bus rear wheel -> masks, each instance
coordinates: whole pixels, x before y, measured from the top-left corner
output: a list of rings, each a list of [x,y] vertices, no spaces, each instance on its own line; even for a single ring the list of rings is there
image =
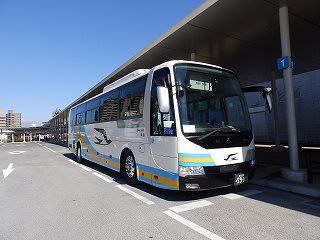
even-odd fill
[[[133,155],[131,152],[127,151],[124,155],[123,162],[123,172],[126,182],[131,185],[136,185],[137,183],[137,176],[136,163]]]

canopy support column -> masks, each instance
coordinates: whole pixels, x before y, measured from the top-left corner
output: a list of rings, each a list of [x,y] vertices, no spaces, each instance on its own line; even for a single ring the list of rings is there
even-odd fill
[[[284,1],[280,7],[279,11],[280,33],[282,54],[283,57],[287,56],[289,59],[289,67],[283,70],[283,74],[285,90],[286,108],[287,121],[288,137],[289,153],[290,165],[290,169],[282,169],[282,176],[287,179],[292,181],[301,182],[304,180],[304,172],[299,169],[298,147],[297,140],[296,120],[294,100],[294,95],[292,79],[291,56],[290,38],[289,29],[289,23],[288,8],[286,5],[286,1]]]

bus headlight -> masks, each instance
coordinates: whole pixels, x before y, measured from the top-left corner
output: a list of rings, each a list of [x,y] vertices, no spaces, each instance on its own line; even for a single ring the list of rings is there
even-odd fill
[[[202,166],[179,166],[179,176],[183,177],[191,175],[191,176],[198,175],[203,175],[205,174],[204,169]]]

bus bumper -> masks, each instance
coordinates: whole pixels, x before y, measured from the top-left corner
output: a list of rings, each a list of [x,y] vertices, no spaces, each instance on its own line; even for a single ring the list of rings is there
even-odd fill
[[[204,167],[205,175],[197,176],[193,176],[179,177],[179,190],[184,191],[197,191],[213,189],[231,186],[235,186],[243,184],[249,181],[254,175],[254,167],[251,166],[251,162],[245,162],[237,165],[238,169],[237,171],[227,172],[219,166],[209,167]],[[240,175],[241,181],[237,181]]]

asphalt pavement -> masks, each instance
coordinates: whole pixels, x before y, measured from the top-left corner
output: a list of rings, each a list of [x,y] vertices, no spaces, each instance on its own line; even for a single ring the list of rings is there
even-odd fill
[[[200,192],[178,192],[159,189],[142,183],[135,187],[127,185],[118,173],[95,164],[87,162],[82,165],[77,164],[73,155],[64,147],[47,143],[34,143],[13,143],[0,145],[0,169],[5,171],[7,176],[1,174],[0,179],[0,239],[112,239],[291,239],[319,239],[320,213],[320,203],[319,199],[249,184],[236,188],[229,188]]]

